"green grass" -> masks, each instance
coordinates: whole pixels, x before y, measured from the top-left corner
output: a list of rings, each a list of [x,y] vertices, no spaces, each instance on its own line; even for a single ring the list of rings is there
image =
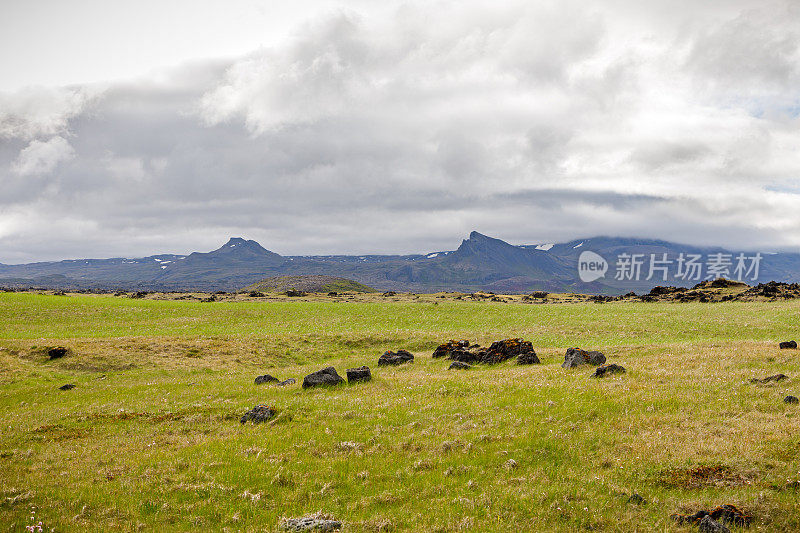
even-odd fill
[[[96,529],[272,531],[283,517],[323,511],[345,521],[345,531],[692,531],[671,521],[669,514],[734,502],[757,517],[752,530],[794,531],[800,528],[800,503],[787,481],[800,479],[800,410],[781,402],[786,393],[798,394],[798,351],[777,350],[776,342],[797,337],[799,303],[525,305],[463,302],[230,302],[209,304],[86,296],[63,297],[2,293],[0,305],[0,530],[18,531],[29,522],[30,511],[56,531]],[[543,365],[520,367],[510,363],[462,372],[447,371],[447,362],[429,358],[436,343],[461,336],[483,343],[514,335],[532,341]],[[375,377],[371,383],[317,390],[252,385],[258,373],[298,378],[329,363],[339,370],[368,363]],[[629,373],[601,380],[589,379],[589,368],[560,369],[565,347],[600,348]],[[693,485],[674,481],[673,470],[715,464],[727,466],[730,477]],[[274,425],[239,425],[240,414],[259,402],[273,405],[281,412]],[[416,351],[415,364],[394,368],[376,367],[377,356],[388,348]],[[74,351],[62,360],[48,361],[40,349],[60,343]],[[781,372],[792,378],[775,386],[755,386],[747,380]],[[649,502],[642,506],[626,502],[633,491]],[[78,386],[70,392],[56,389],[67,381]]]

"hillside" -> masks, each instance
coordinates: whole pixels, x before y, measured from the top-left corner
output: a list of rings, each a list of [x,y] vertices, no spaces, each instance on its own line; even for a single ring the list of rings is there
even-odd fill
[[[256,291],[267,292],[285,292],[291,289],[310,293],[333,292],[351,292],[366,293],[377,292],[375,289],[349,279],[339,277],[320,275],[301,275],[291,276],[287,275],[267,278],[242,288],[242,292]]]

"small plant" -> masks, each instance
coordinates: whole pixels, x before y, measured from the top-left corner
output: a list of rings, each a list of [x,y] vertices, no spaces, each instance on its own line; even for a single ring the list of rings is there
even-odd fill
[[[36,518],[36,507],[32,505],[31,510],[31,515],[29,518],[31,524],[25,526],[27,532],[34,533],[42,533],[44,529],[44,524],[40,519],[37,523]]]

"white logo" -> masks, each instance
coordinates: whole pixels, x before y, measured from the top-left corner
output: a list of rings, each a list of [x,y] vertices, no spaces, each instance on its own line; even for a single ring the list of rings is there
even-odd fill
[[[591,251],[585,251],[580,254],[578,262],[578,271],[581,281],[588,283],[604,277],[608,269],[608,263],[603,257],[596,253]]]

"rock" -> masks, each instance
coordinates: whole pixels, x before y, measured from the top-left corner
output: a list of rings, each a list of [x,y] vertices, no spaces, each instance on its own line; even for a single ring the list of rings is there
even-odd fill
[[[65,391],[70,390],[75,388],[77,386],[74,384],[66,384],[59,387],[59,390]]]
[[[530,350],[532,351],[526,353],[522,353],[517,356],[517,364],[524,365],[536,364],[540,364],[540,361],[535,352],[536,351]]]
[[[439,345],[434,351],[432,355],[433,358],[447,357],[455,350],[462,350],[468,348],[470,344],[468,340],[449,340],[447,343]]]
[[[405,350],[398,350],[397,352],[389,351],[385,352],[378,360],[378,366],[395,366],[410,362],[413,362],[414,358],[413,354]]]
[[[482,358],[481,362],[489,364],[495,364],[503,362],[513,357],[522,354],[532,354],[535,358],[535,353],[529,341],[524,341],[520,338],[514,338],[493,342]]]
[[[243,424],[250,420],[255,424],[256,424],[270,420],[278,413],[274,408],[264,405],[258,405],[248,411],[241,417],[240,422]]]
[[[281,381],[277,378],[268,374],[264,374],[266,375],[257,376],[255,379],[255,384],[257,385],[266,383],[277,382]]]
[[[775,375],[769,376],[761,379],[753,378],[749,381],[752,383],[756,383],[765,384],[771,382],[778,382],[789,378],[787,376],[781,373]]]
[[[597,377],[597,378],[612,374],[618,374],[625,373],[626,369],[620,365],[612,363],[602,365],[596,368],[595,372],[590,377]]]
[[[361,366],[361,367],[349,369],[346,370],[347,380],[350,383],[362,382],[366,382],[371,380],[371,373],[369,367],[365,366]]]
[[[800,403],[800,399],[794,396],[790,395],[789,395],[784,398],[783,402],[789,404],[796,404]]]
[[[328,367],[305,376],[303,381],[302,388],[308,388],[323,385],[338,385],[344,383],[344,380],[339,376],[334,367]]]
[[[723,504],[710,511],[702,510],[690,515],[673,514],[671,518],[681,524],[697,524],[709,516],[712,520],[722,522],[722,524],[731,524],[737,526],[744,527],[749,526],[752,521],[752,517],[733,505],[727,504]]]
[[[699,531],[706,533],[730,533],[730,529],[713,519],[710,515],[706,515],[699,523]]]
[[[387,297],[395,296],[398,294],[394,291],[388,291],[383,293],[382,292],[382,296]]]
[[[792,341],[779,342],[779,348],[782,349],[797,349],[797,345],[796,341],[792,340]]]
[[[250,297],[257,298],[261,298],[265,296],[263,292],[257,291],[250,291],[248,295]]]
[[[64,347],[57,347],[48,349],[47,354],[50,360],[58,359],[63,357],[68,354],[68,349]]]
[[[564,368],[571,368],[586,364],[590,364],[596,366],[600,365],[606,362],[606,357],[600,351],[586,351],[579,348],[568,348],[565,355],[565,359],[561,366]]]
[[[486,350],[476,345],[468,348],[462,349],[461,348],[452,350],[446,358],[450,360],[470,364],[474,364],[482,362],[482,360],[486,353]]]
[[[329,297],[336,297],[340,295],[338,293],[334,291],[331,291],[327,293],[328,298]]]
[[[308,294],[304,291],[292,289],[290,289],[285,292],[286,296],[291,297],[303,297],[307,295]]]
[[[285,531],[313,531],[328,532],[341,529],[342,525],[340,521],[319,514],[297,518],[283,519],[281,525],[281,529]]]
[[[288,378],[288,379],[281,382],[274,384],[277,386],[284,386],[291,385],[296,383],[296,380],[293,378]]]
[[[472,368],[472,365],[459,361],[453,361],[449,367],[447,368],[450,370],[467,370]]]
[[[631,504],[638,505],[646,505],[646,501],[642,496],[637,493],[633,493],[628,499],[627,502]]]

